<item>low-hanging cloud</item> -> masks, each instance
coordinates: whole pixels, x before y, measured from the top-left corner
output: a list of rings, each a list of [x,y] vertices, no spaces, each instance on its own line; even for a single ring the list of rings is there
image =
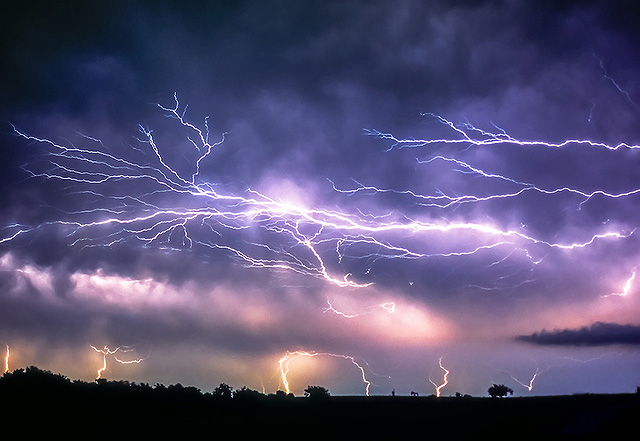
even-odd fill
[[[588,346],[594,346],[620,344],[631,345],[640,345],[640,325],[596,322],[590,325],[575,329],[558,329],[551,331],[544,330],[528,335],[521,335],[517,337],[517,340],[528,342],[540,345]]]

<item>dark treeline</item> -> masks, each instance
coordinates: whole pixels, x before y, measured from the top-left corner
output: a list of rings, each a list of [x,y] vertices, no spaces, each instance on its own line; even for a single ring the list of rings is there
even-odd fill
[[[640,394],[589,394],[568,396],[497,398],[461,396],[454,397],[364,396],[330,396],[328,390],[319,386],[309,386],[303,398],[281,392],[266,394],[244,387],[236,390],[223,383],[206,393],[192,386],[137,383],[102,379],[92,382],[79,381],[33,367],[4,374],[0,379],[0,416],[6,427],[15,426],[20,428],[21,437],[63,435],[67,438],[97,439],[157,435],[181,435],[182,439],[194,437],[245,436],[310,435],[329,436],[333,439],[344,439],[355,436],[371,439],[409,437],[427,438],[444,435],[452,439],[480,439],[484,436],[523,439],[610,439],[636,429],[640,408]]]

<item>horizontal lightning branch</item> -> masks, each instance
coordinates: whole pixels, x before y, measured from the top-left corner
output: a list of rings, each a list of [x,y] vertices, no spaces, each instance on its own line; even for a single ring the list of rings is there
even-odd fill
[[[531,256],[529,249],[533,246],[564,250],[582,249],[601,239],[622,239],[630,236],[634,231],[599,231],[578,241],[553,242],[528,234],[523,228],[506,229],[487,222],[471,222],[440,219],[382,216],[364,213],[357,208],[348,210],[313,208],[281,201],[249,188],[239,192],[220,192],[216,184],[206,178],[203,167],[225,140],[225,134],[212,143],[208,118],[202,129],[188,122],[175,94],[174,107],[158,106],[185,134],[189,148],[182,154],[190,159],[189,164],[172,165],[173,149],[156,140],[152,131],[140,126],[140,148],[134,147],[122,154],[116,154],[97,139],[82,134],[84,146],[67,145],[29,135],[14,127],[15,133],[24,139],[47,147],[46,161],[24,165],[24,169],[33,179],[54,180],[70,184],[65,190],[81,208],[63,211],[60,217],[37,225],[27,225],[19,222],[3,227],[0,244],[13,241],[40,228],[60,227],[71,245],[83,248],[112,246],[118,244],[133,243],[179,251],[199,249],[205,252],[223,252],[250,267],[284,270],[321,279],[340,287],[362,288],[372,284],[369,280],[360,280],[348,271],[340,270],[346,261],[353,263],[395,259],[456,258],[500,250],[507,256],[515,250],[523,250],[526,256]],[[448,161],[464,173],[508,181],[521,187],[518,191],[482,197],[470,195],[448,196],[443,193],[429,196],[408,191],[404,193],[422,201],[425,206],[443,208],[462,203],[480,203],[497,198],[514,198],[527,191],[535,191],[549,195],[564,192],[576,193],[585,201],[597,194],[613,198],[637,194],[640,189],[616,194],[602,191],[584,192],[568,188],[545,189],[504,176],[486,172],[456,159],[439,156],[428,161]],[[443,118],[435,117],[452,129],[459,139],[403,140],[378,132],[369,134],[393,141],[398,146],[422,146],[438,143],[464,143],[481,146],[502,143],[559,147],[572,143],[615,149],[638,147],[624,144],[613,147],[591,142],[575,140],[559,144],[520,142],[503,132],[491,133],[471,127],[459,128]],[[360,185],[353,190],[341,190],[333,186],[337,192],[349,194],[385,192],[389,190]]]

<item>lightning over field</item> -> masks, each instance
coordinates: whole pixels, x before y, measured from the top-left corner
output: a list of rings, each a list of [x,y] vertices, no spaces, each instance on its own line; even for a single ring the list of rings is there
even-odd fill
[[[127,2],[59,7],[32,0],[8,9],[0,29],[5,45],[1,50],[3,80],[0,236],[0,338],[21,349],[11,364],[40,367],[91,380],[130,374],[132,381],[191,384],[208,391],[220,383],[301,394],[306,372],[334,395],[405,394],[425,387],[424,362],[435,365],[429,378],[436,397],[455,393],[484,395],[494,381],[526,394],[629,391],[638,385],[637,353],[640,190],[639,35],[635,7],[594,2],[531,5],[521,0],[485,3],[403,0],[399,2],[197,2],[186,5],[140,5]],[[132,342],[153,349],[153,356],[125,358],[126,346],[86,348],[88,342]],[[138,363],[138,367],[108,371],[108,363]],[[538,363],[551,369],[531,371],[530,359]],[[594,360],[583,364],[559,363],[568,359]]]
[[[279,366],[282,383],[284,390],[288,395],[291,391],[287,376],[290,369],[289,365],[292,359],[300,356],[311,357],[323,356],[327,357],[340,358],[347,360],[357,367],[361,374],[362,380],[365,386],[365,395],[369,397],[371,382],[367,379],[364,367],[356,361],[353,356],[347,355],[328,353],[323,353],[303,351],[296,351],[290,352],[288,351],[279,361]]]

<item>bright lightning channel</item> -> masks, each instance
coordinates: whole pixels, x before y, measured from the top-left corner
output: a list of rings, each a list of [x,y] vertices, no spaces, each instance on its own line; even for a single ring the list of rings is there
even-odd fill
[[[502,144],[512,144],[525,147],[563,148],[572,145],[579,145],[610,150],[629,149],[640,149],[640,145],[635,144],[623,143],[612,145],[587,139],[568,139],[557,143],[537,140],[533,141],[517,139],[509,135],[502,129],[497,132],[491,132],[480,129],[470,124],[465,124],[462,128],[443,117],[432,113],[423,113],[423,116],[431,116],[441,123],[451,128],[459,137],[455,138],[414,139],[416,138],[404,139],[398,138],[392,134],[368,129],[364,130],[365,134],[387,140],[393,143],[386,151],[390,151],[396,148],[415,148],[441,144],[456,144],[481,147]]]
[[[435,221],[412,219],[406,216],[399,220],[367,214],[307,207],[273,198],[249,188],[239,193],[224,194],[202,175],[202,165],[225,140],[225,133],[215,142],[211,141],[208,118],[202,130],[185,119],[186,107],[181,111],[178,99],[174,93],[175,107],[157,106],[189,134],[186,138],[193,149],[184,153],[193,157],[190,167],[172,167],[152,131],[140,126],[142,148],[132,148],[126,158],[115,154],[99,139],[82,134],[86,147],[60,144],[48,139],[28,135],[14,127],[15,133],[26,140],[47,146],[50,150],[46,169],[37,163],[23,166],[31,177],[72,183],[77,187],[76,198],[90,198],[91,208],[65,213],[65,218],[51,220],[39,225],[23,225],[16,223],[5,227],[0,243],[12,241],[39,228],[55,225],[65,230],[71,246],[82,247],[106,247],[130,241],[176,251],[196,248],[224,252],[249,267],[283,270],[318,278],[342,288],[365,288],[373,283],[355,280],[350,273],[334,274],[326,257],[336,253],[338,266],[343,262],[345,249],[358,249],[352,259],[420,259],[434,257],[463,257],[494,249],[523,250],[529,255],[528,246],[538,246],[566,250],[585,248],[598,240],[627,238],[634,232],[602,231],[576,242],[551,242],[526,234],[522,229],[502,229],[488,223],[452,221],[443,219]],[[413,147],[439,143],[464,143],[480,146],[500,143],[560,147],[574,143],[611,149],[639,147],[626,144],[611,146],[584,140],[570,140],[559,144],[519,141],[502,130],[492,133],[468,125],[461,129],[444,118],[432,115],[458,134],[460,138],[423,140],[403,140],[375,131],[369,134],[394,141],[394,146]],[[513,182],[523,186],[520,192],[483,197],[469,196],[426,196],[410,193],[413,197],[426,198],[426,205],[445,207],[455,204],[486,201],[490,198],[518,196],[521,192],[534,190],[550,194],[565,191],[578,193],[585,201],[596,194],[619,197],[635,194],[640,189],[621,194],[598,192],[588,193],[573,189],[544,189],[503,176],[488,173],[453,158],[439,157],[431,159],[453,162],[465,172]],[[467,241],[461,250],[427,251],[420,247],[430,244],[432,235],[451,237],[461,233],[471,234],[480,244]],[[244,230],[263,231],[265,239],[261,241],[236,240]],[[425,237],[406,247],[395,242],[398,238]],[[105,183],[110,185],[110,194],[101,193]],[[355,193],[365,189],[340,191],[334,186],[337,191]]]
[[[409,190],[397,190],[362,184],[356,181],[357,187],[350,189],[340,189],[332,182],[333,189],[337,192],[349,195],[360,193],[374,194],[379,193],[391,193],[408,196],[416,200],[417,205],[444,209],[465,204],[478,203],[501,199],[515,198],[530,192],[535,192],[547,195],[554,195],[564,193],[572,194],[582,199],[577,205],[579,211],[585,203],[596,196],[600,196],[613,199],[626,197],[640,194],[640,188],[636,188],[623,192],[614,193],[601,190],[595,190],[589,192],[570,187],[544,188],[533,183],[517,180],[504,175],[486,172],[459,159],[439,155],[426,160],[417,160],[418,165],[429,164],[435,161],[450,162],[460,167],[454,170],[460,173],[477,175],[489,179],[501,180],[519,186],[519,190],[502,193],[496,193],[485,196],[479,196],[470,194],[454,195],[448,195],[439,189],[436,194],[422,194]]]
[[[105,345],[103,349],[99,349],[92,345],[89,346],[99,353],[103,354],[103,366],[97,371],[97,375],[96,380],[101,379],[103,373],[107,368],[107,356],[112,355],[115,361],[122,364],[138,364],[145,360],[145,358],[136,359],[130,360],[122,360],[118,358],[115,354],[119,351],[124,352],[129,352],[133,350],[133,349],[126,347],[117,347],[113,350]]]
[[[536,379],[541,373],[541,372],[537,367],[536,370],[531,378],[528,383],[525,383],[521,381],[517,378],[511,374],[509,374],[514,381],[515,381],[522,386],[528,389],[528,391],[532,391],[534,382]]]
[[[442,355],[439,359],[439,364],[440,370],[441,368],[444,373],[443,378],[443,382],[439,385],[434,382],[430,377],[429,379],[430,383],[435,387],[436,395],[436,397],[440,397],[441,393],[441,391],[448,383],[448,378],[450,371],[445,368],[442,363],[442,357],[443,359]]]
[[[6,345],[5,365],[4,369],[4,373],[7,373],[9,370],[9,366],[10,350],[9,345]]]
[[[632,271],[631,276],[627,279],[622,292],[618,293],[611,293],[607,295],[602,296],[604,297],[615,296],[621,296],[623,297],[628,296],[632,288],[632,285],[635,279],[636,275],[636,269],[635,267]]]
[[[289,370],[289,364],[292,359],[301,356],[314,357],[321,356],[325,356],[344,359],[348,360],[360,370],[363,383],[365,384],[365,392],[366,396],[369,396],[371,382],[367,379],[364,367],[356,361],[353,356],[338,354],[322,352],[295,351],[291,352],[287,351],[287,352],[279,361],[279,368],[281,376],[281,380],[286,393],[290,393],[290,386],[287,377]]]

